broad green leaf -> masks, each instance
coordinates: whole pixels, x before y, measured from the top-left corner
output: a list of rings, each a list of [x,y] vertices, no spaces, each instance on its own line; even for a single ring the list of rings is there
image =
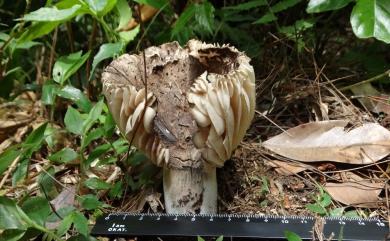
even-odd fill
[[[118,30],[126,26],[131,19],[132,17],[132,11],[130,7],[128,2],[125,0],[117,0],[116,9],[119,15],[119,22],[118,26],[116,30]]]
[[[233,6],[224,7],[223,9],[232,10],[237,10],[241,11],[243,10],[247,10],[261,6],[263,6],[267,5],[267,1],[265,0],[253,0],[255,1],[251,1],[244,3],[243,3]]]
[[[223,236],[222,235],[220,236],[215,240],[218,241],[223,241]]]
[[[73,149],[66,147],[61,150],[50,156],[48,159],[56,163],[67,163],[74,160],[78,157],[78,155]]]
[[[25,215],[21,209],[16,205],[14,201],[5,197],[0,197],[0,230],[3,229],[3,230],[8,229],[14,229],[25,230],[27,229],[29,225],[28,224],[24,218]]]
[[[120,40],[125,44],[126,44],[135,39],[135,38],[138,34],[140,30],[140,26],[139,25],[133,29],[129,31],[123,31],[119,32]]]
[[[92,11],[94,15],[96,15],[100,17],[105,15],[113,9],[113,8],[116,4],[117,0],[84,0],[87,4],[90,10],[91,11]]]
[[[359,0],[356,4],[352,11],[350,20],[352,27],[353,31],[357,37],[362,38],[366,38],[373,37],[386,43],[390,43],[390,0]]]
[[[283,0],[281,1],[280,1],[271,7],[271,9],[273,13],[277,13],[285,10],[296,5],[297,4],[303,0]]]
[[[57,95],[63,98],[69,99],[73,101],[81,110],[85,112],[89,112],[91,110],[92,106],[91,102],[89,100],[83,92],[79,89],[69,85],[66,85],[61,89],[57,91]]]
[[[23,151],[25,156],[29,158],[32,154],[34,152],[40,148],[43,140],[44,140],[44,136],[45,130],[47,126],[47,123],[45,123],[43,124],[31,132],[24,142],[22,144]]]
[[[8,169],[12,162],[21,154],[18,146],[12,146],[0,154],[0,176],[2,175],[4,171]]]
[[[10,229],[6,230],[5,229],[2,233],[1,232],[0,241],[16,241],[21,240],[21,238],[25,235],[26,231],[27,230]]]
[[[104,203],[100,202],[96,196],[91,194],[87,194],[80,197],[79,200],[81,204],[82,207],[87,210],[93,210],[102,206],[103,204]]]
[[[116,124],[111,113],[109,112],[106,117],[103,128],[105,133],[106,138],[107,137],[111,137],[114,134],[115,130]]]
[[[197,239],[197,241],[205,241],[202,237],[198,236]]]
[[[73,223],[76,230],[81,234],[85,236],[88,236],[89,229],[88,228],[88,221],[83,214],[77,211],[73,213]]]
[[[210,2],[206,1],[205,1],[201,4],[196,4],[195,19],[197,20],[198,24],[202,26],[207,32],[212,33],[213,33],[214,25],[214,12],[215,10],[213,6]]]
[[[83,124],[82,124],[84,121],[81,115],[77,110],[70,106],[69,106],[67,111],[65,115],[64,121],[66,129],[71,133],[80,135],[84,132],[82,132]]]
[[[338,208],[333,209],[329,212],[329,216],[334,217],[341,217],[343,215],[345,208],[343,207]]]
[[[12,186],[14,186],[15,188],[16,185],[24,180],[26,176],[29,164],[29,159],[25,159],[19,162],[17,167],[15,171],[13,172],[12,177]]]
[[[333,10],[336,10],[344,7],[354,0],[310,0],[306,9],[307,12],[310,13],[316,13]],[[370,1],[372,0],[368,0]]]
[[[321,215],[325,215],[327,213],[325,208],[318,204],[308,204],[307,203],[306,208],[309,210],[313,212]]]
[[[84,122],[82,126],[82,133],[86,134],[88,131],[99,118],[101,114],[104,104],[103,100],[98,101],[89,113],[87,118]]]
[[[68,231],[71,226],[71,225],[73,222],[74,216],[72,214],[68,214],[70,215],[65,216],[58,227],[56,228],[56,232],[58,236],[62,236]]]
[[[180,16],[176,21],[172,31],[172,35],[176,35],[178,34],[186,28],[188,27],[188,24],[191,19],[195,16],[196,10],[196,5],[192,4],[191,4],[184,10]]]
[[[97,158],[111,149],[111,145],[109,144],[103,144],[93,149],[90,153],[86,161],[86,166],[88,166]]]
[[[49,33],[57,27],[61,22],[34,22],[31,26],[30,25],[17,40],[18,43],[23,43],[43,36]]]
[[[49,197],[49,198],[53,198],[59,195],[58,194],[55,184],[56,183],[54,179],[55,171],[54,167],[51,166],[51,167],[46,170],[41,172],[38,178],[38,183],[42,193],[46,193]]]
[[[81,148],[83,149],[87,146],[93,141],[100,138],[104,135],[104,130],[101,128],[97,128],[91,131],[86,135],[85,139],[82,140],[82,144]]]
[[[261,18],[254,22],[252,23],[257,24],[263,24],[271,22],[277,20],[277,17],[272,13],[268,13],[264,15]]]
[[[352,211],[345,212],[345,215],[344,213],[343,217],[352,218],[358,218],[360,217],[358,212],[355,210],[350,210]]]
[[[52,7],[43,7],[35,11],[29,13],[25,15],[22,19],[25,21],[47,22],[65,21],[75,16],[76,15],[78,10],[80,9],[81,5],[74,5],[73,7],[66,9],[58,9],[56,6]]]
[[[28,216],[30,218],[36,223],[42,226],[44,226],[45,222],[51,211],[49,203],[47,199],[43,197],[31,197],[24,202],[21,208]]]
[[[102,61],[106,59],[111,58],[121,53],[123,49],[123,43],[119,42],[117,43],[108,43],[101,45],[98,52],[94,57],[92,65],[92,67],[90,75],[91,77],[89,78],[92,78],[94,71],[97,65]]]
[[[116,182],[110,190],[109,193],[110,198],[114,199],[122,197],[123,189],[123,183],[120,179],[120,181]]]
[[[54,81],[55,81],[61,85],[63,85],[65,81],[69,79],[85,62],[88,59],[90,52],[85,53],[87,54],[81,55],[83,51],[78,51],[80,52],[73,53],[67,56],[63,56],[58,59],[54,65],[53,70],[53,77]]]
[[[105,189],[110,189],[111,187],[111,185],[103,181],[98,178],[94,177],[87,179],[84,183],[84,185],[90,189],[96,189],[100,190]]]
[[[320,202],[321,206],[326,207],[328,207],[332,202],[331,196],[327,193],[326,192],[322,195],[321,200]]]
[[[45,83],[42,88],[42,95],[41,100],[43,104],[48,105],[53,105],[55,100],[55,96],[57,95],[57,90],[58,92],[59,88],[58,84],[47,84]]]
[[[285,232],[284,230],[284,235],[287,240],[290,241],[302,241],[302,240],[296,233],[286,230]]]

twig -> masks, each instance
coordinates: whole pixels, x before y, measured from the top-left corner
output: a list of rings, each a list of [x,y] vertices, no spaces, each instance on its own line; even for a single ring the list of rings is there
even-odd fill
[[[259,111],[255,110],[256,113],[263,117],[274,125],[286,134],[291,137],[293,136],[281,127],[278,125],[273,121],[265,115],[263,114]]]
[[[15,168],[21,156],[19,156],[21,155],[17,156],[9,167],[7,171],[4,175],[3,178],[0,183],[0,189],[1,189],[8,178],[8,177]]]
[[[386,76],[389,76],[390,78],[390,69],[383,73],[368,79],[348,86],[343,87],[338,90],[343,91],[353,88],[354,87],[356,87],[365,84],[370,83],[377,80],[382,78]]]
[[[87,61],[86,68],[87,89],[87,93],[90,100],[91,99],[92,93],[92,87],[90,83],[90,79],[91,61],[91,57],[89,57]],[[96,37],[97,31],[97,21],[95,20],[93,20],[93,27],[92,32],[89,39],[88,44],[88,49],[91,53],[93,47],[94,41]]]
[[[53,35],[52,45],[51,48],[49,61],[48,70],[48,78],[51,78],[52,73],[52,69],[54,60],[55,50],[57,41],[58,31],[58,27],[56,27],[54,32]]]

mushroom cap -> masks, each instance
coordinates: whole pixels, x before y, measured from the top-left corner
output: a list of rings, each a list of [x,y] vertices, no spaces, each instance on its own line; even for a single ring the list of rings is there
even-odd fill
[[[180,47],[177,42],[168,43],[157,47],[151,47],[145,50],[148,86],[145,91],[143,76],[143,60],[142,55],[130,55],[126,54],[113,61],[105,70],[102,76],[103,90],[107,100],[109,108],[120,130],[131,143],[145,153],[155,165],[180,168],[187,167],[200,167],[204,160],[215,166],[222,166],[242,140],[254,116],[255,104],[255,78],[253,68],[249,63],[250,59],[245,54],[230,46],[206,44],[196,40],[190,40],[185,48]]]

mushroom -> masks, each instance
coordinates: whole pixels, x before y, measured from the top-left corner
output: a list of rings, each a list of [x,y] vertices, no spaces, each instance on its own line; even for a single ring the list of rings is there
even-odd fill
[[[146,73],[147,81],[144,80],[144,63],[143,54],[135,55],[126,54],[113,61],[105,70],[102,76],[103,90],[110,110],[121,132],[132,144],[145,153],[154,164],[163,168],[163,183],[165,207],[168,213],[217,213],[217,190],[216,167],[222,167],[243,138],[254,116],[255,102],[255,79],[253,67],[249,64],[250,58],[232,46],[207,44],[191,39],[183,49],[177,42],[166,43],[158,47],[150,47],[145,50]]]

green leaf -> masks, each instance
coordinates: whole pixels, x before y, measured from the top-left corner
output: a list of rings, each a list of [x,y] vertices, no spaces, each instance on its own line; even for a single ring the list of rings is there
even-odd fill
[[[66,147],[61,150],[50,156],[48,159],[56,163],[67,163],[74,160],[78,157],[78,155],[73,149]]]
[[[57,91],[58,96],[60,96],[60,97],[72,100],[81,110],[85,112],[89,112],[91,110],[92,106],[91,102],[89,100],[83,92],[79,89],[69,85],[67,85],[62,88],[62,89]]]
[[[103,128],[105,133],[106,138],[107,137],[111,137],[114,134],[115,130],[116,124],[111,113],[109,112],[106,117]]]
[[[390,1],[386,0],[359,0],[356,4],[352,11],[350,20],[352,27],[353,31],[357,37],[361,38],[365,38],[374,37],[379,40],[380,40],[390,44]]]
[[[80,9],[81,5],[74,5],[73,7],[66,9],[59,9],[56,7],[43,7],[33,12],[31,12],[25,15],[22,19],[25,21],[47,22],[65,21],[75,16],[76,15],[78,10]]]
[[[4,171],[8,169],[12,162],[21,154],[18,146],[12,146],[0,154],[0,177]]]
[[[71,214],[69,214],[63,219],[58,227],[57,226],[56,232],[58,236],[62,236],[68,231],[71,226],[71,225],[73,222],[74,216]]]
[[[69,106],[67,111],[65,115],[64,121],[66,129],[73,134],[82,135],[83,132],[82,131],[83,126],[82,124],[84,121],[81,115],[77,110],[70,106]]]
[[[119,32],[120,40],[125,44],[126,44],[135,39],[135,38],[138,34],[140,30],[140,26],[138,24],[138,26],[131,30],[127,31],[123,31]]]
[[[45,222],[51,211],[49,203],[47,199],[43,197],[29,197],[23,204],[21,208],[28,216],[30,218],[38,224],[42,226],[44,226]]]
[[[276,13],[283,11],[296,5],[300,2],[302,1],[300,0],[284,0],[280,1],[271,7],[271,12]]]
[[[54,81],[55,81],[61,85],[63,85],[65,81],[69,79],[85,62],[88,59],[90,52],[85,53],[87,54],[81,55],[83,51],[78,51],[80,52],[73,53],[67,56],[63,56],[58,59],[54,65],[53,70],[53,77]]]
[[[277,17],[272,13],[268,13],[264,15],[261,18],[254,22],[252,23],[255,24],[263,24],[271,22],[277,20]]]
[[[98,119],[100,117],[104,104],[103,100],[100,100],[100,101],[96,103],[94,107],[92,108],[82,126],[82,133],[86,134],[88,131]]]
[[[77,211],[73,213],[73,223],[76,230],[81,234],[85,236],[88,236],[88,221],[83,214]]]
[[[32,154],[34,152],[40,148],[43,140],[44,140],[44,136],[45,130],[47,126],[47,123],[45,123],[43,124],[31,132],[24,142],[22,144],[23,151],[25,156],[29,158]]]
[[[197,19],[198,24],[202,26],[206,31],[212,34],[213,33],[214,25],[214,12],[215,10],[213,6],[210,2],[206,1],[204,1],[203,4],[198,4],[194,6],[196,6],[195,17],[196,21]]]
[[[310,0],[306,9],[307,12],[310,13],[316,13],[333,10],[336,10],[344,7],[354,0]]]
[[[240,11],[247,10],[261,6],[263,6],[267,5],[267,1],[265,0],[253,0],[255,1],[251,1],[244,3],[243,3],[233,6],[224,7],[223,9],[230,10],[238,10]]]
[[[123,43],[119,42],[117,43],[108,43],[101,45],[98,52],[94,57],[92,65],[92,67],[90,75],[91,77],[89,78],[92,78],[93,72],[94,72],[97,65],[102,61],[106,59],[111,58],[121,53],[123,49]]]
[[[219,236],[216,240],[217,241],[223,241],[223,235]]]
[[[331,210],[329,213],[330,216],[333,217],[341,217],[343,215],[345,208],[343,207],[339,207],[341,208],[336,208]]]
[[[120,181],[116,182],[110,190],[109,193],[110,198],[112,198],[113,199],[122,197],[123,189],[123,183],[120,179]]]
[[[57,95],[57,90],[58,92],[59,88],[58,84],[49,84],[45,83],[42,88],[42,95],[41,100],[43,104],[48,105],[53,105],[55,100],[55,96]]]
[[[195,16],[196,9],[196,5],[192,4],[185,9],[175,23],[175,24],[172,31],[172,35],[177,35],[186,28],[188,27],[188,24],[191,19]]]
[[[12,175],[12,186],[14,186],[14,187],[19,183],[25,179],[27,172],[29,164],[29,159],[25,159],[20,162],[19,162],[17,167],[13,174]]]
[[[96,196],[91,194],[86,194],[88,195],[84,195],[79,198],[80,200],[81,205],[84,209],[89,210],[93,210],[102,206],[103,204],[104,203],[100,202]]]
[[[202,237],[198,236],[197,239],[197,241],[205,241]]]
[[[112,10],[114,6],[115,6],[117,1],[115,0],[84,0],[87,4],[90,10],[91,11],[92,11],[94,15],[96,15],[100,17],[105,15]]]
[[[302,239],[295,233],[287,230],[285,231],[284,232],[285,238],[289,241],[302,241]]]
[[[308,204],[307,203],[306,208],[309,210],[315,213],[317,213],[321,215],[325,215],[327,213],[325,208],[318,204]]]
[[[61,22],[36,22],[26,29],[17,41],[19,43],[21,43],[33,40],[34,39],[41,37],[49,33],[57,27],[60,23]]]
[[[100,189],[98,190],[106,189],[110,189],[111,187],[111,185],[103,181],[98,178],[94,177],[87,179],[84,183],[84,185],[90,189]]]
[[[324,207],[328,207],[332,202],[331,196],[327,193],[325,191],[321,198],[320,205]]]
[[[103,136],[104,134],[104,132],[102,128],[97,128],[93,130],[86,135],[85,139],[82,140],[82,144],[81,148],[83,149],[87,146],[93,141]]]
[[[86,162],[86,166],[88,166],[97,158],[111,149],[111,145],[109,144],[104,144],[102,145],[101,145],[92,150],[89,155]]]
[[[1,234],[0,241],[16,241],[21,240],[21,238],[25,235],[26,231],[27,230],[10,229],[6,230],[4,230]]]
[[[0,230],[3,229],[3,230],[8,229],[13,229],[26,230],[29,225],[28,225],[26,221],[23,217],[25,215],[21,209],[15,204],[15,202],[5,197],[0,197]]]
[[[131,19],[132,17],[132,11],[127,1],[125,0],[117,0],[116,9],[119,15],[119,22],[118,26],[116,30],[118,30],[126,26]]]
[[[46,193],[50,198],[53,198],[59,195],[56,189],[54,177],[55,173],[55,171],[54,167],[50,166],[52,167],[48,168],[44,173],[44,171],[39,175],[38,182],[39,186],[41,189],[42,193]]]
[[[360,217],[358,212],[355,210],[350,210],[352,211],[344,212],[346,213],[342,216],[349,218],[358,218]]]

